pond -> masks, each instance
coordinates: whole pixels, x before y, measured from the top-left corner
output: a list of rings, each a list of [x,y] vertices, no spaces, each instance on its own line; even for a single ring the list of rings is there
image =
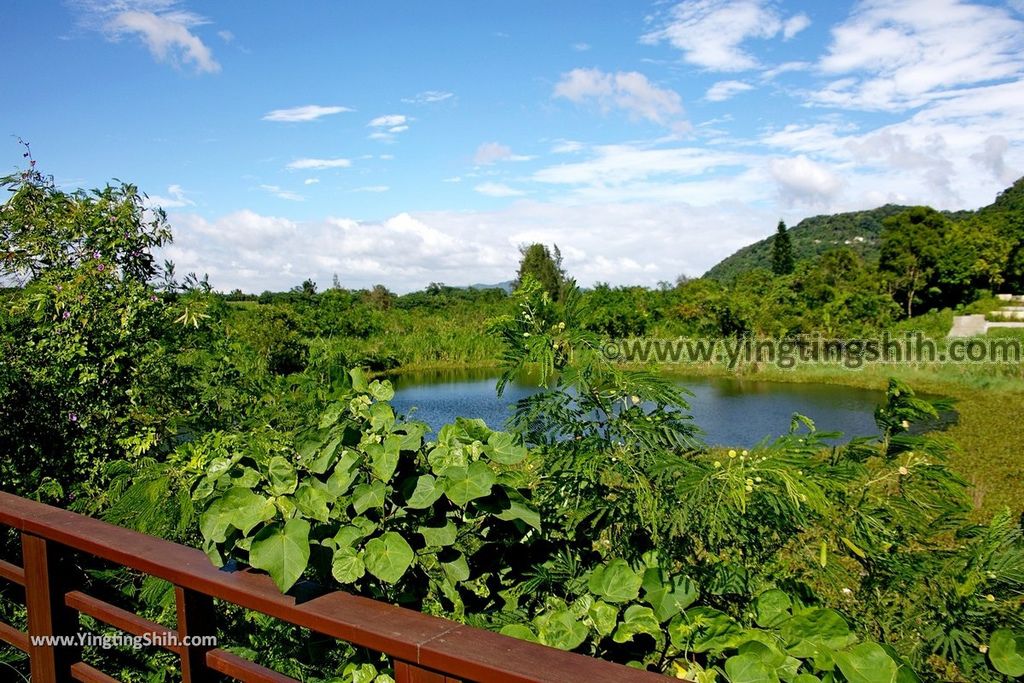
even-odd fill
[[[695,423],[703,430],[705,442],[712,445],[752,446],[764,437],[774,437],[787,432],[793,412],[811,417],[820,431],[838,431],[849,437],[877,434],[872,411],[884,398],[884,392],[837,385],[769,382],[746,379],[694,377],[678,379],[678,384],[693,393],[688,400]],[[491,428],[500,428],[509,417],[511,403],[539,389],[526,382],[511,383],[500,398],[495,394],[496,374],[493,370],[456,370],[404,374],[391,378],[396,390],[392,403],[396,411],[427,423],[435,430],[459,416],[483,418]]]

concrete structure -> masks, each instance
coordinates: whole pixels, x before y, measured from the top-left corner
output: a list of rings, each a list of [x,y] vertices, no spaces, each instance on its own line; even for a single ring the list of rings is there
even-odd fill
[[[986,334],[989,329],[996,328],[1024,328],[1024,296],[1011,294],[998,294],[997,299],[1009,303],[987,315],[994,317],[1004,319],[999,321],[988,321],[986,315],[982,314],[955,316],[953,320],[953,326],[947,337],[968,337]],[[1019,320],[1023,322],[1006,322],[1005,318],[1014,321]]]

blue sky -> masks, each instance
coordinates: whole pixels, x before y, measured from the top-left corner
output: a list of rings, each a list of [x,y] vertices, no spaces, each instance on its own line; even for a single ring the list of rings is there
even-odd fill
[[[991,3],[939,0],[833,3],[709,0],[674,2],[266,2],[224,3],[164,0],[12,0],[2,8],[0,56],[7,68],[0,103],[0,163],[10,171],[22,162],[15,135],[30,141],[40,165],[66,187],[96,187],[115,177],[133,182],[168,211],[176,238],[167,253],[182,272],[208,273],[216,289],[283,290],[310,276],[326,287],[335,273],[346,287],[385,284],[398,292],[418,289],[433,281],[458,285],[511,279],[522,243],[541,241],[560,245],[569,271],[583,283],[646,284],[699,274],[735,249],[773,232],[776,221],[900,201],[952,209],[981,207],[1024,171],[1024,2]]]

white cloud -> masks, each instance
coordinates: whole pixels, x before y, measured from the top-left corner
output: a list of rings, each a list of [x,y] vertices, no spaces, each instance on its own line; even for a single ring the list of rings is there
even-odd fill
[[[179,208],[187,206],[194,206],[196,203],[187,197],[186,193],[180,185],[173,184],[167,187],[167,196],[153,195],[149,195],[146,202],[147,207],[159,207],[165,209]]]
[[[783,25],[783,40],[789,40],[805,29],[810,26],[811,22],[806,14],[800,13],[786,20]]]
[[[816,104],[846,108],[899,111],[920,106],[948,96],[960,88],[1020,77],[1024,70],[1024,22],[1014,17],[1004,8],[953,0],[870,0],[860,3],[849,18],[832,30],[832,44],[818,66],[823,73],[839,77],[811,96]]]
[[[773,160],[770,165],[771,174],[778,184],[782,197],[790,203],[827,204],[841,188],[842,184],[840,179],[832,170],[821,164],[810,159],[803,154],[793,158]]]
[[[450,99],[454,97],[454,93],[446,91],[434,90],[428,90],[419,93],[412,97],[402,99],[403,102],[413,104],[428,104],[440,102]]]
[[[319,178],[314,177],[312,178],[308,178],[303,181],[305,185],[311,185],[316,184],[320,182]]]
[[[373,118],[368,125],[372,127],[389,127],[404,125],[408,120],[405,115],[386,115]]]
[[[605,189],[659,178],[674,183],[706,174],[716,169],[733,166],[740,167],[747,165],[752,159],[751,155],[693,147],[656,149],[644,149],[631,145],[607,145],[594,147],[595,156],[582,162],[559,164],[541,169],[532,175],[536,182],[564,185],[584,185]]]
[[[368,127],[376,129],[368,136],[371,139],[386,142],[393,142],[397,134],[404,132],[409,128],[408,124],[412,119],[404,115],[396,114],[375,117],[368,123]]]
[[[474,191],[487,196],[494,197],[506,197],[521,196],[526,193],[502,183],[492,182],[485,182],[475,186]]]
[[[581,142],[573,140],[559,140],[551,147],[551,153],[556,154],[568,154],[580,152],[585,148],[585,145]]]
[[[991,135],[986,139],[982,150],[972,154],[970,158],[992,173],[995,178],[1005,185],[1011,185],[1018,176],[1020,172],[1006,166],[1005,156],[1009,149],[1010,145],[1006,137],[999,135]]]
[[[232,31],[226,30],[221,30],[216,33],[225,43],[233,43],[235,37]]]
[[[595,68],[577,68],[563,75],[555,87],[553,96],[565,98],[576,103],[595,102],[604,110],[616,108],[627,112],[632,116],[664,125],[670,124],[683,114],[682,100],[676,92],[655,86],[640,72],[624,72],[608,73]]]
[[[518,155],[513,153],[510,147],[496,142],[488,142],[480,145],[475,152],[473,160],[475,164],[482,165],[489,165],[501,161],[524,161],[531,160],[533,157],[525,155]]]
[[[353,192],[381,193],[389,191],[390,187],[385,185],[372,185],[368,186],[364,186],[355,188],[351,191]]]
[[[346,168],[351,166],[351,160],[344,158],[333,158],[329,159],[319,158],[300,158],[287,164],[288,170],[308,170],[317,169]]]
[[[741,71],[759,67],[759,61],[742,47],[746,41],[753,38],[770,39],[782,32],[784,38],[789,39],[809,23],[805,15],[800,14],[785,21],[769,0],[686,0],[674,6],[661,21],[661,26],[642,37],[646,43],[667,42],[682,51],[684,60],[695,65],[717,71]]]
[[[259,188],[279,198],[291,201],[303,201],[306,199],[297,193],[283,189],[275,185],[261,184]]]
[[[577,42],[572,45],[573,49],[578,52],[583,52],[591,50],[591,45],[585,42]]]
[[[103,32],[109,39],[116,42],[127,36],[133,36],[142,41],[157,60],[174,64],[189,63],[200,73],[215,73],[220,71],[221,67],[214,57],[210,48],[193,32],[194,28],[210,23],[204,17],[182,8],[182,4],[174,0],[77,0],[71,4],[79,11],[79,17],[83,26]]]
[[[705,95],[705,99],[712,102],[719,102],[727,100],[740,93],[753,89],[753,86],[742,81],[731,80],[717,82],[710,87]]]
[[[303,122],[316,120],[322,117],[339,113],[353,111],[352,109],[342,106],[305,105],[291,108],[274,110],[269,112],[262,117],[263,120],[281,122]]]
[[[580,207],[523,200],[495,212],[447,211],[399,214],[380,222],[363,222],[338,216],[300,223],[243,210],[212,221],[187,213],[172,215],[177,241],[163,254],[175,261],[179,272],[208,272],[215,287],[222,290],[240,289],[253,292],[288,289],[309,276],[325,287],[334,273],[343,274],[346,286],[369,287],[379,282],[398,292],[422,289],[431,281],[458,285],[509,280],[518,264],[520,244],[536,241],[561,245],[569,273],[587,287],[599,281],[615,284],[655,284],[660,280],[673,280],[682,272],[695,276],[745,244],[772,233],[779,212],[734,201],[703,207],[676,202],[625,203],[603,202]],[[644,230],[622,230],[623,225],[643,226]]]

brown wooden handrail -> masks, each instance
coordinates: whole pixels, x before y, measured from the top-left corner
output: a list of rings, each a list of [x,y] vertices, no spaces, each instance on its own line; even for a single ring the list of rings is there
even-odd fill
[[[268,576],[250,571],[217,570],[202,551],[0,491],[0,524],[21,531],[24,568],[0,562],[0,578],[25,586],[29,630],[28,634],[0,622],[0,639],[29,653],[33,683],[64,683],[68,681],[111,681],[115,680],[81,661],[80,652],[70,647],[44,647],[33,645],[31,637],[76,634],[80,612],[130,633],[155,632],[180,636],[214,634],[214,599],[228,602],[358,646],[384,653],[394,660],[396,683],[457,683],[461,681],[525,683],[543,682],[630,683],[665,681],[663,676],[521,640],[340,591],[333,592],[302,602],[280,593]],[[171,582],[175,588],[178,610],[177,630],[161,626],[83,593],[66,583],[70,574],[60,568],[70,550],[80,552]],[[188,646],[168,648],[180,655],[184,683],[206,683],[227,676],[245,682],[284,682],[292,679],[219,649]]]

